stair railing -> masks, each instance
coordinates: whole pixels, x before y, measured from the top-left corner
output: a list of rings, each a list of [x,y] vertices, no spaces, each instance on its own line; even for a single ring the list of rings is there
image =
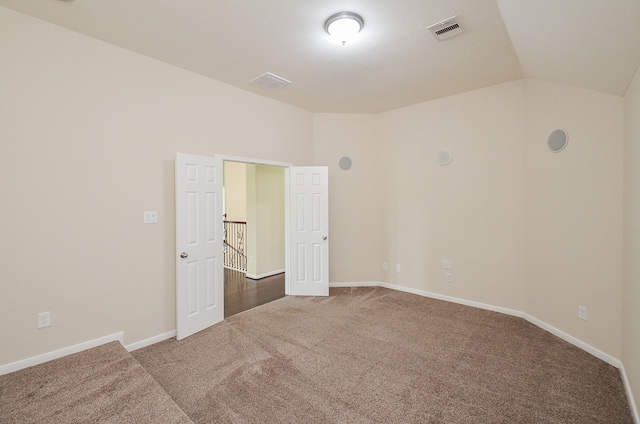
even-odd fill
[[[230,221],[224,220],[224,267],[244,272],[247,272],[247,259],[245,249],[246,222],[242,221]]]

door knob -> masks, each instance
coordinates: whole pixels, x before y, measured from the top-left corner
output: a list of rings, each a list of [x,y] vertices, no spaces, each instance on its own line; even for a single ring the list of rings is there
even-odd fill
[[[323,240],[327,240],[328,237],[325,235],[323,236]]]
[[[180,255],[181,258],[187,258],[188,256],[189,255],[185,252],[182,252]]]

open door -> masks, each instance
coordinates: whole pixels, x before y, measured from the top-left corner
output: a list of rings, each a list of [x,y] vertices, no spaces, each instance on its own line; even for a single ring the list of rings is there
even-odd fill
[[[222,159],[178,153],[176,157],[176,297],[177,340],[179,340],[224,320],[223,234],[222,201]]]
[[[291,295],[316,296],[329,296],[329,269],[328,256],[329,252],[328,229],[328,167],[289,167],[289,231],[290,235],[289,248],[289,265],[286,277],[286,294]]]

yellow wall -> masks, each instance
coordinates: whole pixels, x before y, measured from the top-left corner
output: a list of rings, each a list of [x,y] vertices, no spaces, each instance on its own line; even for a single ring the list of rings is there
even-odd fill
[[[223,161],[224,171],[225,207],[226,219],[230,221],[247,221],[247,194],[246,165],[243,163]]]
[[[624,136],[625,140],[624,149],[624,232],[622,303],[622,361],[634,394],[636,406],[640,406],[640,343],[639,325],[640,321],[640,171],[640,69],[636,75],[625,96],[624,111]]]
[[[257,221],[256,186],[256,166],[252,164],[246,164],[245,166],[246,180],[247,214],[247,232],[246,236],[247,258],[247,274],[253,275],[257,274],[257,264],[256,259],[258,243],[257,245],[257,236],[258,232]]]
[[[272,166],[255,165],[255,188],[256,228],[255,273],[249,278],[261,278],[283,272],[285,267],[285,191],[284,168]]]
[[[256,279],[284,272],[285,263],[285,172],[283,167],[258,165],[225,161],[224,165],[225,173],[225,191],[228,220],[243,221],[247,222],[246,240],[247,268],[247,277]]]

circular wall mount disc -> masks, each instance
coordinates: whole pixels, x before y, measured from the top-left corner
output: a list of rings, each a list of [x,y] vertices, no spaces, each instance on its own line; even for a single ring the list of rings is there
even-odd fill
[[[552,152],[557,153],[561,151],[566,147],[568,140],[568,135],[566,131],[562,129],[556,129],[549,135],[548,140],[548,147]]]
[[[450,164],[453,158],[452,153],[448,150],[442,150],[437,154],[436,161],[437,163],[442,166],[446,166],[446,165]]]
[[[349,157],[345,156],[341,158],[340,157],[339,164],[340,168],[344,170],[346,170],[350,169],[352,165],[352,161]]]

